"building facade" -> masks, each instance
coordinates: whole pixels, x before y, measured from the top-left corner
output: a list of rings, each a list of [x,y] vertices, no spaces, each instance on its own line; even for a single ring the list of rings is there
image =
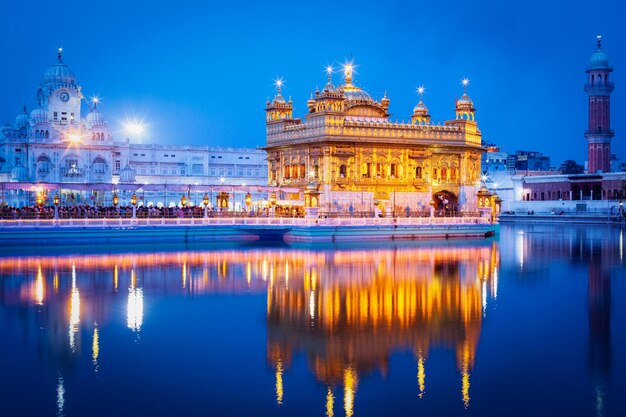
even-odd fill
[[[15,206],[33,204],[33,198],[27,190],[29,185],[62,184],[61,198],[64,203],[99,204],[110,204],[112,193],[102,190],[112,190],[114,184],[134,184],[138,187],[155,184],[189,186],[217,184],[234,186],[267,184],[266,153],[256,149],[198,146],[182,146],[132,143],[128,138],[115,138],[96,100],[86,100],[81,87],[71,69],[64,63],[61,49],[59,49],[56,63],[47,70],[36,94],[37,107],[28,113],[26,105],[13,123],[0,127],[0,181],[3,185],[2,202]],[[142,198],[147,194],[146,204],[151,201],[155,204],[175,201],[174,197],[160,191],[153,195],[152,191],[144,191]],[[89,189],[96,190],[95,198]],[[24,184],[18,188],[15,183]]]
[[[268,152],[268,180],[270,185],[294,187],[302,189],[314,187],[320,192],[320,208],[327,211],[370,211],[376,208],[388,213],[392,208],[400,211],[429,209],[432,203],[437,209],[470,210],[476,209],[476,196],[481,169],[481,133],[475,120],[475,109],[465,87],[463,95],[456,103],[456,117],[441,124],[432,123],[426,106],[421,96],[408,123],[391,122],[389,111],[390,99],[385,95],[379,102],[352,82],[352,65],[345,65],[344,70],[344,84],[337,87],[333,85],[329,71],[328,80],[322,91],[316,91],[307,102],[308,111],[304,118],[294,118],[292,101],[282,98],[280,83],[274,99],[266,103],[267,142],[264,149]]]

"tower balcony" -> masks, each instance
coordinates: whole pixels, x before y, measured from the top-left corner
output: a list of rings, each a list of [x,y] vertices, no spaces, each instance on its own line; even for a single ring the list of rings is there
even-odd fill
[[[611,94],[614,89],[614,82],[606,82],[602,84],[585,84],[584,91],[590,96],[607,96]]]
[[[585,137],[591,137],[589,136],[598,137],[603,137],[610,138],[614,137],[614,130],[612,129],[604,129],[600,130],[586,130],[585,133]]]

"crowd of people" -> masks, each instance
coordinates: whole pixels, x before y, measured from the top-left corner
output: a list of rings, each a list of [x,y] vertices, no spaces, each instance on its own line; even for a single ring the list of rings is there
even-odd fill
[[[78,205],[74,206],[58,206],[58,219],[72,219],[125,218],[133,218],[133,206],[99,206]],[[176,207],[136,206],[135,218],[204,218],[204,206]],[[303,209],[277,207],[272,211],[269,207],[238,211],[230,211],[223,209],[207,208],[207,217],[268,217],[273,215],[284,217],[304,217],[305,213]],[[5,205],[0,208],[0,218],[6,220],[31,219],[55,219],[55,206],[29,206],[17,208]]]

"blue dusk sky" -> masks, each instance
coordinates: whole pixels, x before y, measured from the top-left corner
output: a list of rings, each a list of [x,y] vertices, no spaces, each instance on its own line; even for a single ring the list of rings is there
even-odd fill
[[[355,83],[379,100],[387,90],[394,119],[408,120],[418,98],[414,88],[422,84],[427,88],[424,98],[434,122],[454,118],[454,99],[462,94],[461,78],[472,80],[468,91],[474,102],[484,141],[496,143],[511,153],[518,149],[541,151],[550,156],[555,167],[565,159],[575,159],[581,164],[586,158],[587,99],[583,90],[588,62],[596,47],[596,33],[603,33],[603,49],[608,53],[616,87],[612,97],[613,152],[626,160],[626,82],[625,31],[626,1],[495,1],[318,2],[235,2],[132,0],[84,1],[4,1],[0,4],[3,90],[0,105],[0,123],[12,121],[25,102],[30,110],[45,69],[55,62],[57,46],[64,48],[64,61],[74,70],[86,96],[101,96],[101,108],[118,139],[123,139],[122,122],[129,117],[143,118],[149,129],[143,141],[156,143],[256,147],[265,144],[264,108],[266,99],[274,95],[273,80],[278,76],[285,78],[284,96],[293,96],[296,116],[304,116],[309,93],[325,83],[324,67],[329,63],[337,67],[351,57],[357,65]],[[334,74],[335,85],[341,82],[342,74]]]

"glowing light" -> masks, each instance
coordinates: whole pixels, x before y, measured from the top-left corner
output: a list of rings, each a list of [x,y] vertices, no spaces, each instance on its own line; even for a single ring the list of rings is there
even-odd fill
[[[497,299],[498,289],[498,274],[497,267],[494,267],[493,278],[493,297],[495,301]]]
[[[274,84],[278,91],[279,93],[281,89],[281,88],[284,84],[282,77],[278,77],[274,80]]]
[[[419,392],[418,396],[421,398],[423,397],[425,390],[425,372],[424,359],[421,354],[421,353],[422,352],[418,353],[418,370],[417,377]]]
[[[81,138],[81,136],[79,133],[75,132],[71,132],[68,134],[68,138],[71,142],[75,143],[80,142]]]
[[[310,293],[309,300],[309,309],[310,317],[313,321],[315,318],[315,291],[311,291]]]
[[[354,401],[358,382],[358,378],[356,372],[351,368],[347,368],[344,372],[344,408],[346,417],[351,417],[354,413]]]
[[[461,84],[464,86],[462,87],[467,87],[469,85],[470,81],[468,78],[463,78],[461,82]]]
[[[100,100],[98,96],[94,96],[91,98],[91,102],[95,105],[99,104]]]
[[[283,369],[282,360],[278,359],[276,367],[275,377],[276,379],[275,387],[277,404],[282,405],[284,393],[283,388],[283,379],[282,377],[283,373]]]
[[[326,403],[326,416],[329,417],[333,417],[334,413],[334,397],[332,391],[329,386],[327,390]]]
[[[97,362],[99,354],[99,336],[97,327],[95,327],[94,330],[92,342],[92,362],[94,366],[94,372],[98,372],[98,362]]]
[[[488,281],[484,280],[482,282],[482,303],[483,317],[486,316],[487,300],[487,282]]]
[[[76,268],[74,264],[72,266],[72,280],[71,293],[69,303],[70,316],[69,323],[69,331],[68,331],[70,347],[73,352],[75,349],[75,334],[78,330],[78,326],[80,322],[80,295],[79,291],[77,287],[76,278]]]
[[[60,417],[64,415],[65,393],[64,382],[63,378],[59,375],[57,382],[57,390],[56,388],[57,398],[56,402],[57,406],[57,416]]]
[[[463,365],[462,374],[462,398],[464,405],[465,409],[467,409],[469,405],[470,398],[469,394],[470,384],[470,377],[467,363]]]
[[[127,327],[133,331],[139,331],[143,323],[143,289],[139,288],[135,288],[132,284],[129,288],[129,292],[127,306]]]
[[[45,296],[44,279],[41,267],[39,267],[38,270],[35,285],[35,298],[36,304],[41,305],[43,305],[44,297]]]
[[[124,123],[124,128],[127,133],[128,134],[135,137],[139,137],[143,135],[145,132],[145,125],[140,121],[135,119],[133,120],[129,120]]]
[[[418,89],[416,90],[419,95],[422,96],[425,91],[425,87],[424,86],[420,86],[416,88]]]

